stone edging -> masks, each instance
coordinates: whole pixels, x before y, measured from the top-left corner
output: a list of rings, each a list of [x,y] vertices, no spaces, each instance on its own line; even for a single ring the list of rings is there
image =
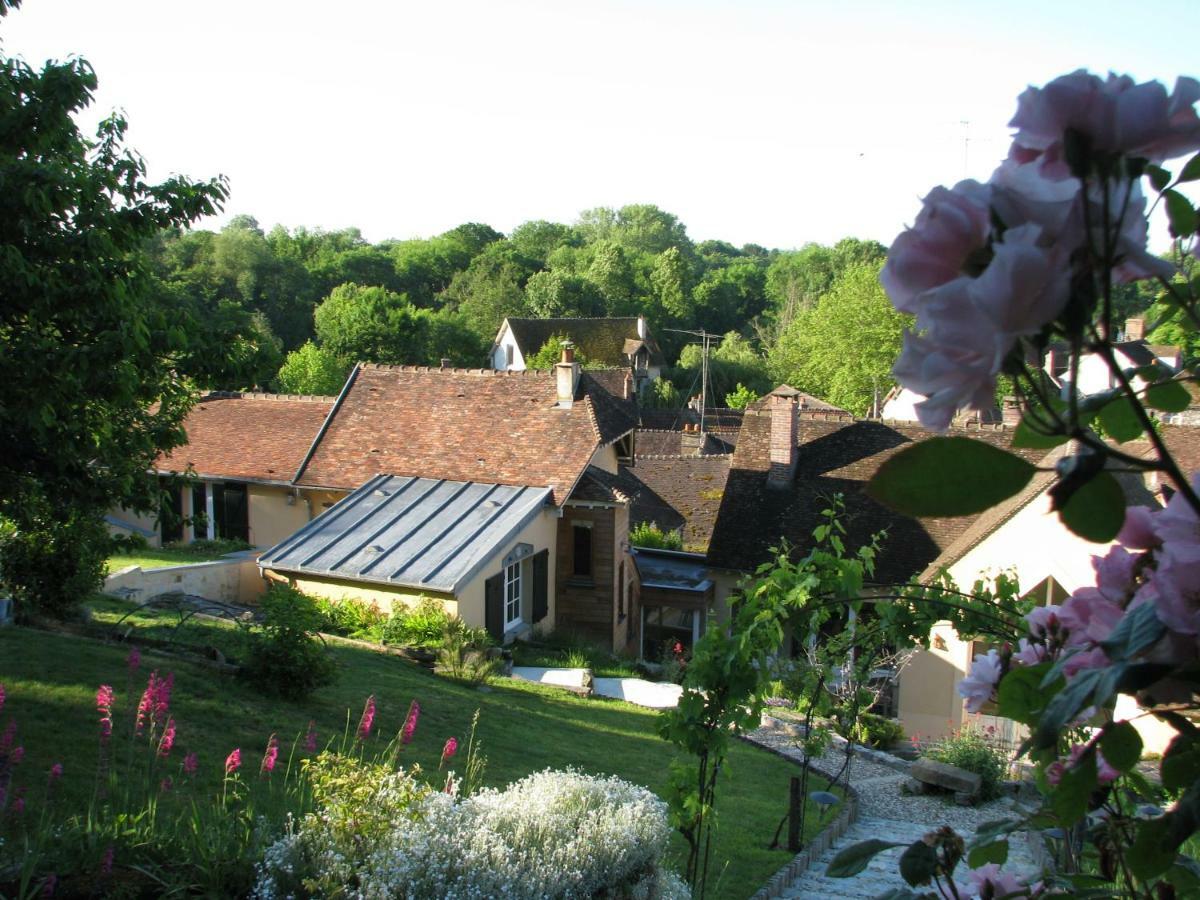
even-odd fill
[[[846,785],[847,796],[843,807],[834,820],[819,832],[805,848],[779,870],[752,896],[751,900],[770,900],[781,896],[836,840],[842,836],[857,819],[859,803],[859,795],[853,787]],[[829,778],[828,774],[820,771],[807,763],[798,760],[778,748],[762,744],[747,735],[740,735],[743,740],[801,767],[805,767],[824,778]]]

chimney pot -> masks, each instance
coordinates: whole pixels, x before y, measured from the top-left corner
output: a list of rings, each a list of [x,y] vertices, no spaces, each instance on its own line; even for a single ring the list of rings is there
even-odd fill
[[[556,404],[561,408],[571,408],[579,381],[580,367],[574,356],[574,345],[569,341],[564,341],[562,345],[562,361],[555,366],[556,393]]]
[[[440,366],[443,370],[451,367],[451,362],[452,362],[450,358],[441,358],[440,362]]]
[[[565,364],[570,364],[575,362],[575,351],[574,344],[568,340],[561,343],[562,351],[562,355],[561,362]]]

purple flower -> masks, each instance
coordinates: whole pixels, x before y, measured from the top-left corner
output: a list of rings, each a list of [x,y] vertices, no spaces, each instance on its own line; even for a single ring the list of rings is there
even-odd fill
[[[376,704],[374,695],[371,695],[367,698],[358,728],[357,735],[360,741],[365,740],[370,736],[372,729],[376,713]]]
[[[171,777],[167,776],[160,781],[160,792],[166,793],[172,790],[174,785]]]
[[[112,686],[106,685],[100,685],[96,695],[96,702],[97,710],[101,714],[100,723],[100,734],[102,743],[107,743],[112,733],[112,707],[114,699]]]
[[[49,897],[53,896],[56,890],[58,881],[58,875],[51,873],[53,874],[48,875],[43,884],[43,889],[42,893],[44,897]]]
[[[3,683],[0,683],[0,710],[2,710],[6,700],[6,692]]]
[[[403,727],[401,737],[401,743],[406,746],[412,742],[415,732],[420,712],[420,707],[418,702],[414,699],[410,704],[410,708]]]
[[[52,765],[49,772],[49,781],[53,783],[62,778],[64,770],[62,763],[59,762]]]

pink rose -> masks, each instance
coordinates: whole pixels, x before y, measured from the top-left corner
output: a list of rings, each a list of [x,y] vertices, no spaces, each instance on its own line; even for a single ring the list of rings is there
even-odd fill
[[[966,274],[974,274],[974,258],[987,247],[990,233],[989,191],[987,187],[969,179],[950,188],[936,187],[926,197],[914,226],[898,236],[893,243],[880,279],[894,306],[902,312],[915,313],[917,297],[928,290],[950,282]]]
[[[1023,893],[1026,886],[1015,874],[1002,872],[999,865],[995,863],[990,863],[969,871],[968,876],[976,894],[981,897],[1002,897],[1012,894]]]
[[[1047,649],[1044,644],[1038,643],[1032,643],[1023,637],[1019,642],[1018,647],[1018,651],[1014,653],[1013,659],[1022,664],[1028,666],[1036,665],[1045,659],[1047,654]]]
[[[1002,665],[997,651],[993,649],[985,656],[977,657],[972,664],[969,674],[958,685],[958,693],[966,699],[966,707],[969,712],[976,713],[990,700],[1001,676]]]
[[[1137,550],[1148,550],[1157,547],[1160,542],[1154,531],[1154,521],[1152,512],[1148,507],[1138,506],[1131,506],[1126,509],[1124,524],[1116,539],[1123,546]]]
[[[1070,273],[1062,254],[1041,247],[1042,229],[1037,224],[1027,224],[1008,229],[1001,242],[995,244],[993,259],[979,277],[969,285],[970,298],[998,332],[1011,337],[1036,334],[1061,313],[1068,297],[1070,282]]]
[[[1119,603],[1126,600],[1134,587],[1134,573],[1139,557],[1120,546],[1113,546],[1105,556],[1092,556],[1092,563],[1096,576],[1096,585],[1101,594],[1108,599]]]

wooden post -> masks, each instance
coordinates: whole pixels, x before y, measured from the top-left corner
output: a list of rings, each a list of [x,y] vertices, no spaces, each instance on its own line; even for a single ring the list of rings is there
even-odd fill
[[[801,796],[800,779],[797,775],[790,778],[789,797],[788,849],[792,853],[798,853],[801,848]]]

